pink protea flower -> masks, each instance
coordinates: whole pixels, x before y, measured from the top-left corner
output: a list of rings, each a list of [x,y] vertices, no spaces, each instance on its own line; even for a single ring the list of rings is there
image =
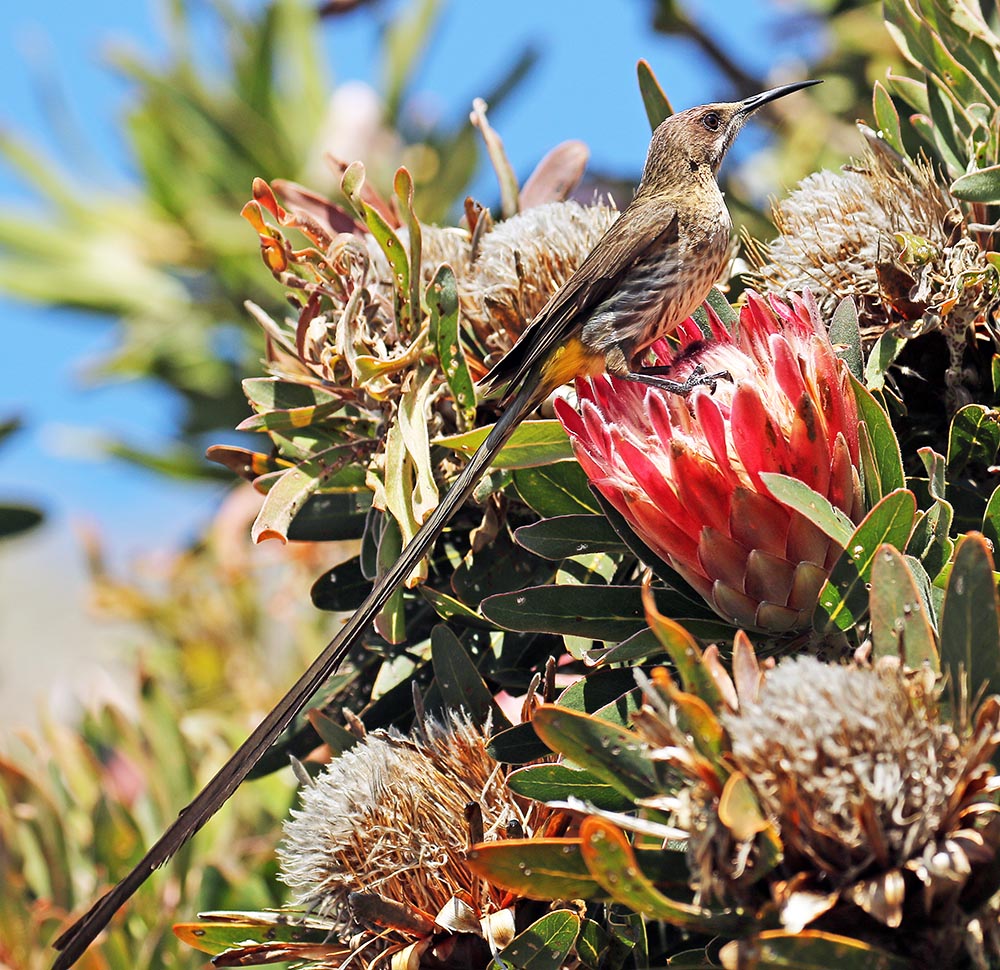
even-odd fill
[[[857,522],[861,513],[857,411],[845,364],[836,357],[810,293],[786,303],[750,292],[733,335],[714,317],[710,341],[690,319],[679,329],[680,345],[672,355],[665,341],[653,346],[659,365],[672,365],[671,377],[682,379],[698,364],[708,372],[727,371],[733,380],[720,381],[713,392],[701,387],[686,398],[606,376],[578,381],[579,413],[562,400],[556,403],[558,415],[571,437],[577,458],[592,482],[648,545],[682,575],[723,618],[744,628],[777,633],[808,626],[820,589],[842,549],[807,519],[773,499],[764,485],[760,473],[779,472],[800,479]]]

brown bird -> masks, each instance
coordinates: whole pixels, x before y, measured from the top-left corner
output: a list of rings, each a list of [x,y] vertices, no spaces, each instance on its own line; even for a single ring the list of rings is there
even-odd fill
[[[685,110],[664,120],[653,133],[641,181],[634,199],[482,383],[489,389],[505,388],[505,411],[440,503],[352,617],[297,682],[129,874],[53,944],[60,952],[53,970],[69,968],[134,891],[222,806],[285,728],[319,690],[387,600],[429,550],[456,510],[464,503],[518,424],[555,389],[576,377],[607,371],[622,379],[647,383],[680,394],[721,375],[697,375],[683,384],[641,367],[642,353],[658,339],[669,334],[703,302],[728,259],[731,221],[716,179],[722,160],[749,115],[761,106],[819,81],[808,80],[778,87],[738,102],[710,104]]]

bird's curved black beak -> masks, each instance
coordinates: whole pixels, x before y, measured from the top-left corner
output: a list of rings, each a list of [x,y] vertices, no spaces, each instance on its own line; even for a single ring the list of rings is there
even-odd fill
[[[739,103],[739,113],[748,114],[765,104],[807,87],[822,83],[821,80],[806,80],[780,86],[750,97]]]

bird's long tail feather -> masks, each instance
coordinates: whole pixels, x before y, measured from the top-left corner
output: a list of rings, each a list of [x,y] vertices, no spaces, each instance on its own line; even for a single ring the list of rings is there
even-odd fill
[[[52,944],[60,951],[52,970],[68,970],[118,910],[158,867],[162,865],[224,804],[276,739],[328,679],[386,602],[428,551],[458,508],[463,505],[517,426],[545,395],[535,380],[528,378],[436,508],[402,552],[398,560],[376,584],[364,602],[301,677],[201,791],[125,878],[95,903],[92,908]]]

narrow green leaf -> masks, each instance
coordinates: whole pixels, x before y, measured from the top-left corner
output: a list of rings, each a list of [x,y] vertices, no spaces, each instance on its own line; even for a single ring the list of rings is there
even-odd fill
[[[534,730],[547,746],[625,795],[634,798],[648,797],[660,792],[661,782],[656,766],[649,756],[649,745],[632,732],[611,724],[602,719],[546,703],[537,709],[532,719]]]
[[[630,811],[633,807],[632,801],[589,771],[571,768],[562,763],[554,764],[533,765],[518,769],[508,776],[508,786],[517,794],[543,802],[564,801],[570,797],[578,798],[606,811]]]
[[[459,309],[456,278],[450,266],[442,265],[427,288],[426,299],[429,315],[430,338],[436,349],[440,366],[450,389],[457,408],[462,427],[471,427],[475,421],[476,398],[474,385],[462,347],[459,323]]]
[[[882,391],[885,385],[885,374],[907,343],[907,339],[887,330],[876,341],[872,347],[867,360],[864,375],[864,384],[872,392]]]
[[[362,538],[367,515],[371,507],[371,492],[315,492],[308,496],[287,529],[286,534],[289,541],[338,541]]]
[[[607,586],[562,584],[531,587],[514,592],[489,596],[482,601],[480,608],[485,617],[503,628],[517,631],[575,635],[617,643],[646,626],[639,586]]]
[[[868,585],[870,581],[872,564],[878,548],[885,543],[904,550],[911,533],[916,512],[916,498],[910,490],[900,489],[887,495],[869,513],[844,545],[844,551],[835,564],[828,581],[821,592],[814,616],[814,626],[821,632],[828,632],[834,629],[846,630],[864,616],[868,608]]]
[[[644,59],[640,59],[637,64],[637,73],[640,92],[651,129],[655,130],[663,121],[674,113],[673,109],[648,62]]]
[[[902,656],[908,668],[917,669],[926,664],[936,672],[940,672],[940,660],[932,623],[918,584],[903,555],[892,546],[884,545],[878,549],[872,566],[870,598],[871,632],[874,657],[888,656],[897,657]]]
[[[279,943],[323,943],[329,941],[332,928],[330,921],[296,914],[294,918],[276,913],[256,912],[210,912],[203,914],[203,922],[174,925],[173,930],[178,939],[203,952],[216,955],[235,947],[252,945],[251,941],[255,940]]]
[[[404,587],[400,586],[390,595],[375,621],[375,629],[388,643],[401,643],[406,639],[405,624]],[[397,521],[389,515],[385,514],[377,548],[378,573],[383,574],[398,560],[403,548],[402,536]]]
[[[513,536],[518,544],[536,555],[556,561],[571,557],[599,552],[610,552],[619,553],[627,551],[625,546],[604,515],[572,514],[544,519],[518,529]]]
[[[492,467],[498,469],[517,469],[545,465],[573,458],[573,451],[568,436],[558,420],[523,421],[494,460]],[[467,456],[473,455],[494,427],[490,425],[460,434],[434,439],[433,444],[451,449]]]
[[[640,869],[631,846],[621,831],[612,824],[596,816],[588,816],[581,825],[581,852],[593,877],[612,898],[648,918],[667,921],[673,925],[700,932],[737,934],[748,920],[730,911],[709,909],[674,900],[662,894]]]
[[[496,629],[494,624],[485,619],[477,612],[455,598],[423,584],[419,588],[419,592],[431,605],[440,618],[448,622],[455,622],[467,627],[490,630]]]
[[[982,531],[985,537],[991,544],[994,550],[1000,548],[1000,485],[991,494],[984,513]]]
[[[891,148],[900,154],[905,156],[906,152],[903,144],[898,114],[888,92],[879,80],[874,83],[873,98],[873,111],[879,134]]]
[[[465,648],[452,631],[442,623],[433,628],[431,635],[431,657],[435,676],[445,707],[455,710],[465,710],[476,725],[484,725],[491,716],[494,727],[501,730],[513,726],[496,703],[491,693]]]
[[[342,754],[356,745],[359,739],[353,734],[325,714],[319,709],[314,708],[307,712],[307,719],[320,738],[336,757]]]
[[[566,514],[597,513],[600,509],[592,494],[587,476],[577,462],[558,462],[542,467],[519,468],[514,471],[514,486],[524,502],[542,517],[552,517]]]
[[[467,852],[466,860],[472,870],[489,881],[526,897],[544,900],[603,897],[603,893],[591,877],[580,852],[578,839],[537,838],[533,839],[510,839],[478,844]]]
[[[415,329],[423,316],[421,304],[421,274],[422,242],[421,227],[413,208],[414,187],[412,177],[406,167],[400,167],[395,174],[393,186],[408,232],[409,267],[408,318]]]
[[[857,309],[852,298],[846,296],[837,306],[831,318],[829,328],[829,336],[831,343],[838,347],[838,354],[846,363],[852,375],[860,382],[863,378],[863,369],[864,361]]]
[[[242,381],[243,391],[255,412],[286,411],[295,411],[312,408],[328,408],[332,405],[342,404],[340,399],[313,385],[299,384],[274,378],[249,378]]]
[[[987,543],[981,534],[969,533],[959,541],[945,594],[940,621],[941,666],[956,679],[963,670],[969,678],[970,697],[982,690],[986,695],[1000,692],[1000,607],[998,603],[993,560]]]
[[[793,970],[906,970],[912,966],[910,962],[856,939],[817,930],[806,929],[795,933],[775,930],[762,932],[754,936],[755,956],[760,967]]]
[[[888,416],[868,389],[852,376],[851,381],[858,407],[859,415],[864,425],[865,436],[870,442],[870,457],[875,462],[873,466],[865,465],[865,487],[871,506],[890,492],[905,487],[905,476],[900,448]]]

